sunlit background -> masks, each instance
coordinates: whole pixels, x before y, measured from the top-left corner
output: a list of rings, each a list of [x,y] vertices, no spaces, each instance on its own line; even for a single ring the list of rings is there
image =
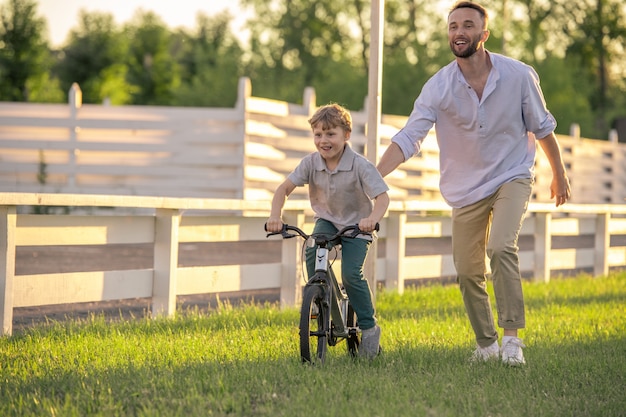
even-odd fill
[[[204,13],[210,16],[226,11],[233,16],[232,28],[235,33],[240,33],[248,13],[240,7],[238,1],[228,0],[79,0],[65,0],[61,2],[57,0],[39,0],[39,13],[48,21],[48,29],[51,45],[55,47],[61,46],[65,40],[70,30],[78,24],[78,14],[80,10],[107,12],[113,14],[118,24],[122,24],[132,19],[137,10],[151,11],[160,16],[167,25],[172,28],[182,27],[193,28],[196,24],[196,17],[199,12]]]

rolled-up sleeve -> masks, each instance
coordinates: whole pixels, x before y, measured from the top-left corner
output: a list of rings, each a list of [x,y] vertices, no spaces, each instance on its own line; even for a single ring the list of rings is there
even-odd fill
[[[435,102],[433,95],[433,86],[437,80],[431,78],[424,86],[417,99],[415,100],[413,109],[405,125],[397,134],[392,137],[392,141],[398,145],[402,151],[405,161],[418,154],[420,150],[422,142],[432,128],[436,120],[436,112],[432,107]]]
[[[548,111],[540,85],[539,77],[532,67],[527,67],[528,71],[526,74],[526,81],[524,85],[523,112],[524,120],[528,131],[533,133],[538,138],[542,138],[547,136],[553,132],[556,128],[557,124],[556,120],[552,114]]]

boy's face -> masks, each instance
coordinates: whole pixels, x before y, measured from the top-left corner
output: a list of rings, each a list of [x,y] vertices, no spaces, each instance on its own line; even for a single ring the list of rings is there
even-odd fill
[[[350,138],[350,132],[346,132],[340,127],[335,127],[324,130],[321,123],[319,123],[312,128],[314,139],[314,143],[319,153],[327,162],[338,161],[343,153],[345,142]]]

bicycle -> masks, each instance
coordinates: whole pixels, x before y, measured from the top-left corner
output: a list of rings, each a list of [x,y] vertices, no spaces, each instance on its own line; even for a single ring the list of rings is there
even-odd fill
[[[284,224],[281,231],[268,233],[266,237],[280,234],[285,239],[299,236],[303,238],[305,243],[311,239],[316,248],[315,265],[315,273],[307,282],[303,290],[302,304],[300,314],[299,334],[300,340],[300,355],[303,363],[321,364],[325,362],[328,346],[334,346],[341,341],[346,340],[348,352],[353,358],[357,356],[360,343],[359,331],[356,314],[353,309],[344,287],[337,280],[332,268],[332,263],[329,258],[329,244],[336,248],[341,242],[341,237],[355,238],[359,235],[371,235],[371,233],[362,232],[357,225],[347,226],[333,235],[323,234],[307,234],[298,227]],[[377,223],[375,230],[380,230]]]

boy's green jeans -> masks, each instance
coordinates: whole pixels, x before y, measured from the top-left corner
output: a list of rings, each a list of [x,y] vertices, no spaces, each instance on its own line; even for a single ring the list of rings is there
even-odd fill
[[[351,304],[357,316],[358,324],[362,331],[376,326],[375,311],[372,301],[372,296],[368,281],[363,277],[363,267],[371,242],[364,239],[346,237],[342,238],[341,247],[342,261],[341,280],[345,288]],[[316,222],[313,233],[322,233],[332,235],[338,231],[336,227],[330,222],[319,218]],[[308,276],[311,277],[315,274],[315,247],[307,247],[305,254],[306,258],[306,264]]]

